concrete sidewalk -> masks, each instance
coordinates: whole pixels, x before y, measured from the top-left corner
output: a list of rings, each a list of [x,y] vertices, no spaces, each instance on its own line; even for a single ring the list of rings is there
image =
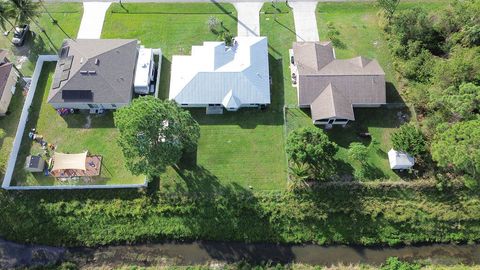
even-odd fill
[[[106,12],[110,6],[111,2],[84,2],[83,5],[84,9],[81,24],[77,35],[77,39],[100,39],[102,30]]]
[[[294,17],[295,29],[297,37],[297,41],[319,41],[319,37],[317,24],[315,10],[316,10],[317,2],[289,2],[289,4],[292,8]]]
[[[239,2],[237,3],[233,3],[237,11],[238,25],[238,36],[260,36],[260,31],[259,12],[263,5],[263,2]]]

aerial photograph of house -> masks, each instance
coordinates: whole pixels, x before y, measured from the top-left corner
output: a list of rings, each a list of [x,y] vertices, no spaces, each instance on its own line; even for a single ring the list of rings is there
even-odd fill
[[[480,0],[302,0],[280,1],[250,0],[82,0],[0,0],[0,269],[114,269],[337,270],[479,270],[480,259]]]
[[[85,39],[78,39],[76,40],[66,40],[62,45],[59,55],[51,90],[48,99],[49,104],[58,109],[62,108],[99,110],[108,109],[115,109],[129,104],[133,96],[133,86],[138,49],[137,40],[109,40],[99,39],[95,40]]]
[[[345,125],[350,121],[355,121],[354,107],[374,107],[386,104],[386,94],[385,73],[377,61],[368,59],[361,56],[349,59],[336,59],[332,42],[295,42],[293,46],[292,65],[292,71],[295,75],[298,97],[298,106],[310,108],[313,122],[320,125]]]
[[[191,56],[176,55],[172,56],[172,73],[170,83],[169,99],[174,100],[183,107],[207,107],[207,113],[223,112],[223,108],[229,111],[235,111],[243,107],[263,107],[270,104],[270,82],[268,62],[268,46],[266,37],[235,37],[232,45],[228,46],[223,42],[204,42],[202,46],[193,46]]]

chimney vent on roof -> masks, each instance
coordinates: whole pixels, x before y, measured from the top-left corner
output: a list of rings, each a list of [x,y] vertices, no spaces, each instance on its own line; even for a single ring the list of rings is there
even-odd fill
[[[88,74],[88,71],[84,70],[82,70],[81,69],[80,74]]]
[[[96,74],[96,71],[95,70],[92,70],[88,71],[88,74],[92,74],[90,75]]]
[[[99,65],[99,59],[97,57],[95,60],[95,65]]]

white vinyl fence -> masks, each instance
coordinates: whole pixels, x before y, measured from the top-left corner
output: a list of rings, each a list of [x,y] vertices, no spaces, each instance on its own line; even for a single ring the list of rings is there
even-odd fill
[[[12,150],[10,154],[7,167],[3,181],[2,188],[9,190],[37,190],[60,189],[99,189],[122,188],[145,188],[147,185],[147,180],[142,184],[109,185],[67,185],[45,186],[11,186],[12,178],[17,158],[25,129],[26,124],[28,120],[29,112],[35,93],[44,62],[55,62],[59,59],[57,55],[39,55],[28,92],[22,111],[15,137]]]

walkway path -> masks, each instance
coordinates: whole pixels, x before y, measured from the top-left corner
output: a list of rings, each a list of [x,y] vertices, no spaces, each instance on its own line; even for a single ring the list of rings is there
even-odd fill
[[[105,14],[111,3],[112,2],[84,2],[83,5],[84,8],[83,15],[79,31],[77,37],[79,39],[100,39],[102,30],[105,17]]]
[[[289,4],[293,9],[295,28],[296,33],[297,37],[297,41],[319,41],[319,37],[316,18],[315,9],[316,11],[317,2],[289,2]]]
[[[237,10],[238,26],[238,36],[260,36],[260,29],[259,14],[260,10],[263,5],[263,2],[235,2],[233,4]]]

